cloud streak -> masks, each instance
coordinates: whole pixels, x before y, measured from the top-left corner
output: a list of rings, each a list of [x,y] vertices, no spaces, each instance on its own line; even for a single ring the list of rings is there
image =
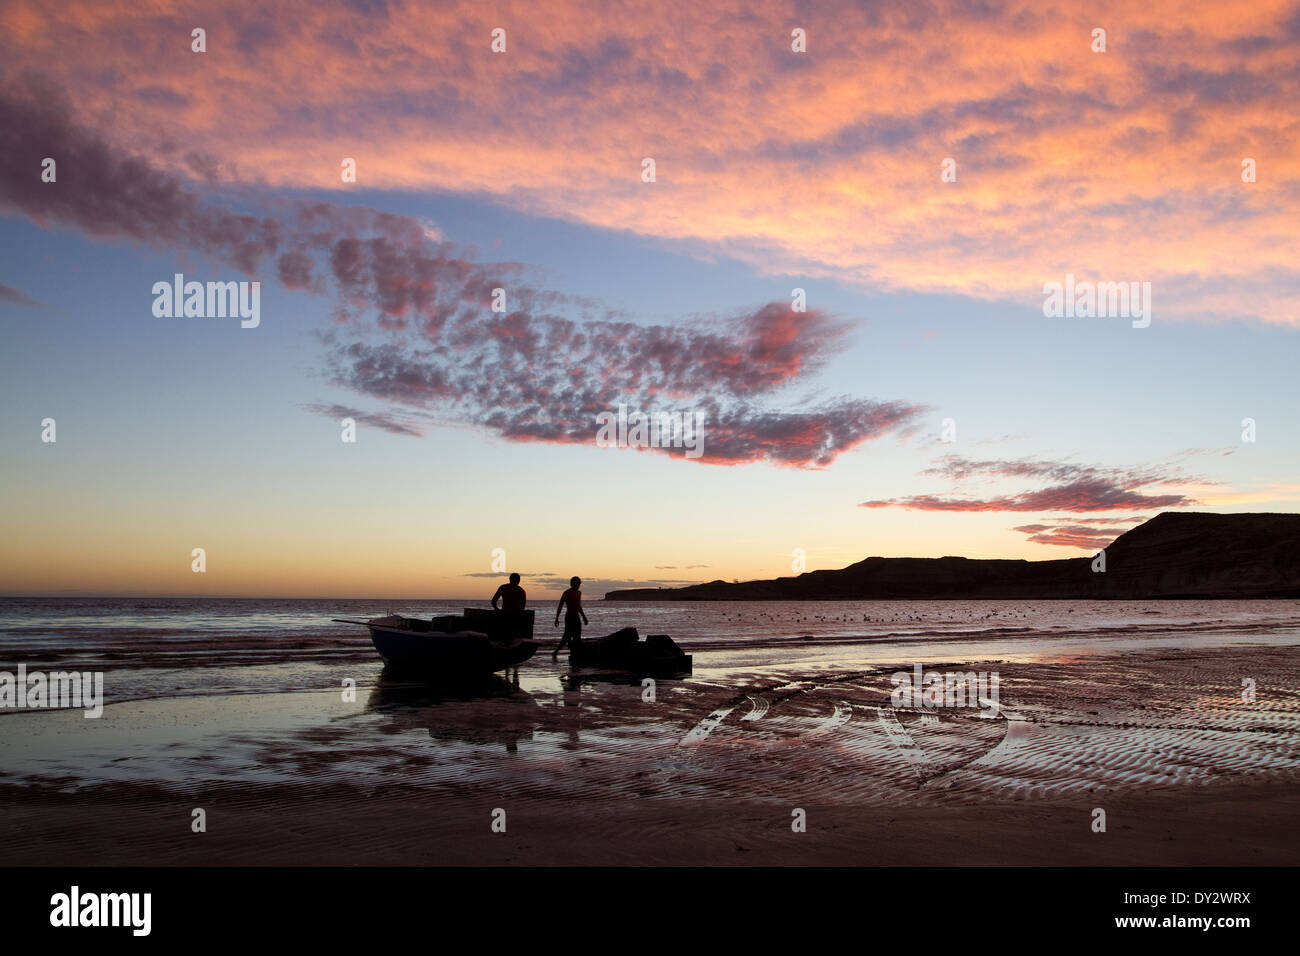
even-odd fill
[[[1094,550],[1106,547],[1115,539],[1145,519],[1139,517],[1126,519],[1075,519],[1071,522],[1046,522],[1017,526],[1013,530],[1026,534],[1029,542],[1038,544],[1062,546]]]
[[[948,455],[935,467],[926,470],[923,474],[948,478],[956,482],[995,479],[1038,479],[1047,483],[1044,487],[1008,493],[995,493],[982,496],[951,496],[928,494],[866,501],[859,504],[866,509],[894,507],[925,511],[980,512],[1063,512],[1079,513],[1133,509],[1150,510],[1196,505],[1199,501],[1182,493],[1153,493],[1161,486],[1184,484],[1192,480],[1173,471],[1150,468],[1110,469],[1072,463],[1030,459],[1008,460],[976,460]]]
[[[69,226],[99,237],[132,239],[162,247],[196,250],[253,276],[272,271],[284,287],[333,296],[337,325],[324,333],[330,381],[391,408],[350,416],[396,434],[420,434],[412,419],[425,415],[486,430],[510,441],[595,445],[597,415],[623,403],[646,412],[683,411],[705,415],[706,442],[701,462],[728,465],[764,462],[793,467],[822,467],[864,442],[912,427],[924,408],[918,403],[843,397],[814,402],[791,397],[783,390],[806,382],[834,353],[850,326],[821,311],[794,312],[788,304],[773,303],[690,324],[645,326],[626,322],[592,304],[543,288],[520,263],[479,263],[417,219],[370,209],[302,199],[275,201],[270,215],[256,215],[220,205],[180,178],[112,145],[74,119],[58,91],[30,81],[26,90],[0,96],[0,125],[12,133],[12,147],[0,153],[0,206],[45,224]],[[42,156],[63,158],[56,183],[39,180]],[[306,407],[336,418],[349,406],[315,402]],[[497,288],[505,294],[506,312],[490,310]],[[655,450],[685,456],[681,447]]]
[[[6,303],[35,308],[41,307],[39,303],[22,291],[0,283],[0,303]]]
[[[392,434],[414,437],[423,437],[424,432],[409,421],[384,413],[373,413],[338,404],[308,403],[301,406],[307,410],[340,421],[349,417],[357,423],[379,428]]]

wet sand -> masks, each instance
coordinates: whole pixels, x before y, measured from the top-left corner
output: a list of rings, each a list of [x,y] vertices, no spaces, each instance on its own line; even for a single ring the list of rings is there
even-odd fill
[[[1174,647],[1018,654],[1014,660],[927,660],[926,669],[999,672],[1001,711],[994,717],[975,709],[914,710],[891,707],[889,675],[913,661],[840,661],[748,668],[698,666],[691,679],[658,682],[652,701],[639,683],[575,674],[545,658],[528,664],[519,678],[454,696],[394,682],[360,687],[353,702],[336,689],[159,699],[110,705],[98,722],[70,712],[7,715],[0,750],[0,864],[294,864],[1237,865],[1293,865],[1299,862],[1300,658],[1294,646]],[[207,812],[207,832],[190,831],[195,807]],[[1255,680],[1257,700],[1242,701],[1242,678]],[[791,830],[796,809],[807,815],[806,833]],[[1106,832],[1092,829],[1096,808],[1106,811]],[[505,833],[492,829],[497,810],[504,811]]]
[[[809,818],[807,833],[792,833],[786,809],[742,800],[644,800],[631,805],[590,799],[509,801],[507,833],[492,833],[488,822],[492,801],[470,796],[359,798],[354,794],[229,794],[203,800],[209,811],[209,833],[190,834],[187,803],[121,791],[86,794],[86,799],[4,803],[7,865],[324,865],[583,866],[587,865],[940,866],[1285,866],[1297,863],[1296,824],[1300,798],[1293,785],[1213,785],[1191,793],[1129,794],[1107,798],[1110,826],[1104,835],[1090,832],[1090,807],[1067,801],[1000,802],[960,807],[901,807],[885,811],[802,801]]]

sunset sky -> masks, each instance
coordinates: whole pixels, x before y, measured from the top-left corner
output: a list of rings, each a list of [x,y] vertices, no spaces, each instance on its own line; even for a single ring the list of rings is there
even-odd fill
[[[17,2],[0,5],[0,497],[0,592],[472,598],[492,594],[494,548],[541,598],[578,573],[590,598],[616,587],[786,576],[800,548],[808,570],[841,567],[869,555],[1052,558],[1086,555],[1160,510],[1295,511],[1300,503],[1300,3],[706,3],[135,3]],[[152,287],[179,272],[189,281],[260,281],[260,326],[242,329],[238,318],[156,317]],[[596,415],[619,408],[704,414],[703,452],[598,447]],[[1151,283],[1151,319],[1044,316],[1044,284],[1085,280]],[[192,549],[206,550],[206,573],[191,571]],[[342,441],[341,419],[357,421],[356,442]]]

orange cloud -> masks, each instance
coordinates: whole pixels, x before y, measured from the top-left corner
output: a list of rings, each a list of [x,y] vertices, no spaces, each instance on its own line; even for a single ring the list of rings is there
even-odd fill
[[[871,287],[957,293],[1038,306],[1043,283],[1064,277],[1152,282],[1154,319],[1240,317],[1300,325],[1298,126],[1287,121],[1300,88],[1300,14],[1292,3],[1103,3],[1074,8],[1035,3],[818,5],[768,4],[761,13],[736,0],[692,8],[689,19],[656,3],[447,3],[438,5],[261,3],[62,3],[54,16],[48,3],[19,0],[0,10],[1,80],[36,70],[73,92],[84,120],[159,163],[191,176],[293,188],[342,188],[339,161],[355,157],[363,188],[446,190],[487,195],[523,211],[680,241],[707,253],[733,255],[767,271],[833,278]],[[807,29],[808,53],[790,52],[790,29]],[[190,53],[190,30],[207,29],[207,53]],[[1242,183],[1240,162],[1249,156],[1258,165],[1258,183]],[[489,51],[493,27],[507,29],[507,53]],[[658,182],[640,182],[642,158],[656,159]],[[944,157],[957,161],[957,182],[939,181]],[[1107,29],[1106,53],[1090,50],[1094,27]]]

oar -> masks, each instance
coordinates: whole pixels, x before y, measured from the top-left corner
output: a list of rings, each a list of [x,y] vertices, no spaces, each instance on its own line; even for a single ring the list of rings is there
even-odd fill
[[[369,626],[369,622],[349,619],[332,619],[333,622],[342,623],[355,624],[365,626]]]

